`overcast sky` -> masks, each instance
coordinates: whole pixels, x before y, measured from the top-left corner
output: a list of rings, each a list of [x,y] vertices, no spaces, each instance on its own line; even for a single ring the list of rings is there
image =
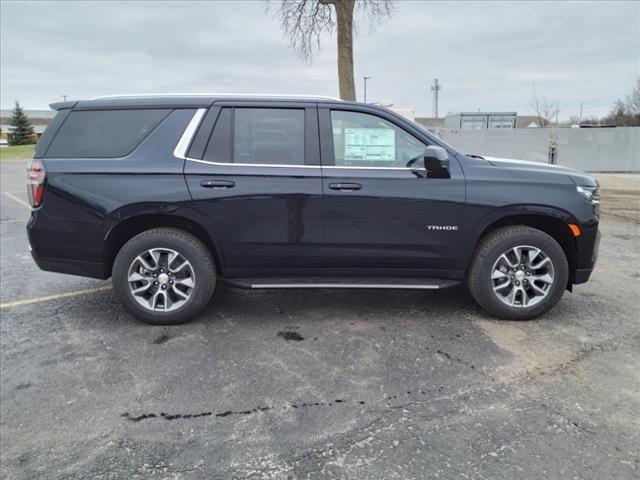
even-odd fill
[[[126,2],[14,2],[1,1],[1,108],[10,108],[17,99],[27,108],[44,108],[64,94],[74,99],[110,94],[153,92],[252,92],[338,95],[335,35],[324,39],[322,49],[310,66],[296,56],[281,33],[272,12],[266,14],[263,1],[158,2],[154,1]],[[355,65],[358,100],[362,99],[362,75],[369,75],[368,100],[415,107],[419,116],[431,116],[432,98],[429,86],[437,76],[441,83],[440,115],[451,111],[502,110],[530,114],[529,100],[534,83],[539,96],[561,101],[561,119],[577,114],[584,101],[584,116],[607,114],[614,100],[628,95],[640,73],[640,2],[487,2],[445,3],[396,0],[393,16],[373,29],[364,21],[355,40]]]

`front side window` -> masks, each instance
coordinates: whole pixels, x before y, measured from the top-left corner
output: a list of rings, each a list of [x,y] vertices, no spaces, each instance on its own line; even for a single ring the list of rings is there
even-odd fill
[[[407,132],[388,121],[374,115],[356,112],[335,110],[331,112],[335,166],[404,168],[422,166],[426,145]]]
[[[303,165],[305,161],[304,127],[305,113],[303,109],[246,108],[236,108],[233,131],[233,163]]]
[[[166,109],[125,109],[115,110],[71,111],[65,120],[46,152],[46,157],[77,158],[113,158],[125,156],[132,152],[151,131],[171,112]]]

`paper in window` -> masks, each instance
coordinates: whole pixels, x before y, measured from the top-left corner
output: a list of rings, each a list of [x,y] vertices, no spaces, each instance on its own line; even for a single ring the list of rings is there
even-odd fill
[[[395,161],[395,133],[393,129],[377,128],[344,128],[344,159],[347,161],[378,161],[391,162]]]

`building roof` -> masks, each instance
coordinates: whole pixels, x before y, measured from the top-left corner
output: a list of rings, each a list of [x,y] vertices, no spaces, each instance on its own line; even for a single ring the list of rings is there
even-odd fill
[[[444,127],[445,119],[440,117],[436,118],[437,117],[416,117],[414,122],[418,123],[426,128],[440,128]]]

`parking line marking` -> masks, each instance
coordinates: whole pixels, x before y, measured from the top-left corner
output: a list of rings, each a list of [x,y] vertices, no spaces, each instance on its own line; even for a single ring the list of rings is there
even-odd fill
[[[24,223],[28,222],[28,219],[23,219],[19,220],[15,219],[10,219],[12,220],[0,220],[0,224],[11,223]]]
[[[0,309],[3,309],[28,304],[37,303],[64,298],[110,290],[113,288],[110,286],[104,286],[100,287],[80,290],[45,296],[28,299],[14,301],[0,304]]]
[[[15,201],[24,206],[30,210],[31,210],[32,207],[28,203],[16,196],[9,192],[4,192],[4,196],[5,195]]]

